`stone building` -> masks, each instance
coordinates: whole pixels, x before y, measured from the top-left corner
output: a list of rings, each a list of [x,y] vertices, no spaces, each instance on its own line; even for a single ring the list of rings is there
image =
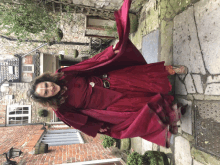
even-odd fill
[[[63,37],[62,41],[68,44],[55,44],[51,46],[46,45],[29,54],[28,53],[44,43],[32,42],[26,42],[18,43],[16,39],[12,36],[4,37],[6,36],[1,35],[0,40],[0,85],[1,89],[0,94],[0,126],[25,125],[25,124],[45,122],[57,122],[58,120],[52,111],[49,113],[49,117],[45,118],[42,118],[37,115],[38,111],[44,107],[31,101],[26,95],[29,84],[35,77],[47,71],[54,72],[60,67],[58,57],[57,55],[62,54],[66,56],[71,55],[77,49],[79,53],[79,58],[80,58],[87,54],[91,49],[91,44],[92,40],[87,36],[85,36],[87,15],[78,13],[79,14],[67,13],[63,12],[61,15],[61,19],[58,26],[63,32]],[[92,1],[87,1],[91,4],[82,4],[99,8],[107,8],[108,6],[113,10],[120,7],[120,2],[116,1],[110,4],[102,1],[95,3]],[[92,25],[94,30],[98,29],[100,25]],[[85,45],[76,44],[72,45],[67,43],[81,43]],[[105,22],[100,26],[104,26]],[[104,31],[103,27],[101,30]]]
[[[19,165],[43,165],[47,164],[49,165],[71,163],[79,162],[77,163],[86,162],[92,164],[104,164],[109,165],[113,163],[119,165],[124,165],[123,161],[112,153],[112,149],[106,149],[101,145],[100,134],[94,139],[74,129],[68,127],[56,118],[53,112],[51,110],[47,118],[38,117],[37,111],[43,108],[38,104],[31,101],[26,94],[30,81],[32,81],[35,76],[37,76],[43,72],[50,71],[55,71],[57,68],[57,60],[56,56],[41,53],[39,54],[31,55],[23,57],[14,57],[10,59],[1,60],[1,89],[0,112],[0,153],[7,153],[12,148],[20,149],[23,153],[21,156],[14,159]],[[4,163],[6,160],[4,156],[0,156],[0,164]],[[43,152],[40,146],[44,146],[45,148]],[[46,128],[44,123],[47,123]]]
[[[60,67],[58,62],[57,55],[72,55],[76,48],[79,53],[79,58],[91,52],[91,45],[92,41],[90,37],[93,36],[105,35],[105,22],[111,22],[104,20],[100,26],[100,21],[95,20],[89,15],[77,13],[79,14],[61,13],[62,18],[57,26],[62,30],[63,34],[62,43],[82,43],[85,45],[69,44],[55,44],[51,46],[46,45],[27,55],[27,53],[42,45],[44,43],[36,42],[25,42],[19,43],[13,39],[13,35],[7,38],[0,37],[0,118],[0,154],[6,152],[12,147],[20,149],[24,152],[22,156],[14,159],[21,165],[47,165],[89,161],[94,161],[89,164],[104,164],[109,165],[114,164],[120,165],[124,164],[111,153],[111,149],[103,149],[98,135],[95,139],[66,126],[55,117],[54,113],[51,110],[47,118],[38,117],[37,112],[44,107],[31,101],[26,95],[29,84],[34,78],[44,72],[48,71],[53,72]],[[89,0],[78,1],[73,0],[74,3],[80,2],[81,5],[87,5],[95,8],[104,9],[118,10],[123,2],[123,0],[106,1],[100,0],[95,1]],[[36,148],[41,143],[49,144],[49,153],[34,155]],[[77,138],[76,142],[71,142],[67,139],[62,138],[70,133],[72,137]],[[57,139],[53,144],[53,137],[48,143],[46,136],[55,137]],[[0,159],[0,164],[6,161],[3,155]],[[42,123],[46,123],[52,127],[45,128]],[[89,18],[91,22],[97,22],[97,25],[89,24]],[[132,2],[141,3],[136,0]],[[114,26],[112,22],[110,26]]]

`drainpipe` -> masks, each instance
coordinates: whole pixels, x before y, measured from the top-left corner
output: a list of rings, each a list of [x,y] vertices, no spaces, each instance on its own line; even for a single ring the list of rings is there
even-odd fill
[[[29,123],[16,125],[8,125],[7,126],[6,121],[4,125],[0,125],[0,127],[7,127],[20,126],[33,125],[43,125],[44,127],[45,123]],[[6,114],[5,117],[7,117]]]
[[[53,41],[55,42],[51,42],[48,44],[49,43],[44,43],[36,48],[29,52],[24,55],[20,56],[23,57],[24,57],[31,53],[44,46],[47,45],[52,46],[50,45],[56,44],[71,45],[79,45],[88,46],[91,44],[87,43],[73,42],[59,42]]]

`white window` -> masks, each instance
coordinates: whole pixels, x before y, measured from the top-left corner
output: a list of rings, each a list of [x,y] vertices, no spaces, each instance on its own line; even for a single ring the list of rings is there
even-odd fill
[[[31,105],[11,105],[7,106],[7,124],[10,125],[20,125],[24,124],[31,123]]]
[[[46,134],[43,137],[41,141],[43,143],[48,144],[48,146],[53,146],[68,145],[75,144],[84,143],[83,138],[82,139],[81,135],[78,130],[74,129],[64,129],[62,130],[48,130]]]
[[[24,65],[23,64],[22,69],[23,72],[32,73],[34,72],[34,65]]]
[[[53,111],[53,118],[52,122],[57,123],[61,123],[59,124],[63,123],[55,114]]]
[[[10,74],[14,74],[15,72],[15,67],[13,66],[8,66],[9,75]]]

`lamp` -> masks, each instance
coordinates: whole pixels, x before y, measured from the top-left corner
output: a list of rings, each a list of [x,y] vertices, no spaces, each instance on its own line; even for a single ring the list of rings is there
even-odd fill
[[[6,161],[3,165],[17,165],[17,162],[16,161],[12,161],[9,159],[13,158],[18,157],[22,154],[22,151],[18,149],[16,149],[12,147],[8,152],[3,154],[4,155],[6,156],[7,163]]]

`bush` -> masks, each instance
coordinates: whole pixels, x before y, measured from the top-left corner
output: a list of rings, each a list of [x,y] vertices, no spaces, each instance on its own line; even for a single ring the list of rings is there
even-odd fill
[[[129,150],[130,149],[131,143],[130,138],[124,138],[126,139],[121,139],[120,142],[120,150]]]
[[[47,117],[48,115],[48,110],[44,109],[42,109],[38,111],[38,115],[41,117]]]
[[[129,156],[128,154],[127,163],[129,165],[143,165],[143,156],[137,153],[138,152],[135,152],[131,153]]]
[[[154,151],[146,151],[143,156],[144,160],[144,162],[145,162],[150,165],[167,165],[169,164],[168,161],[166,154],[162,152]]]
[[[105,135],[101,137],[102,141],[103,139],[102,144],[104,148],[108,148],[112,146],[113,146],[116,141],[117,140],[109,136]]]
[[[131,153],[133,154],[128,155],[127,162],[128,165],[169,165],[169,164],[166,154],[162,152],[154,151],[147,151],[143,154],[145,155],[141,155],[136,152]]]

